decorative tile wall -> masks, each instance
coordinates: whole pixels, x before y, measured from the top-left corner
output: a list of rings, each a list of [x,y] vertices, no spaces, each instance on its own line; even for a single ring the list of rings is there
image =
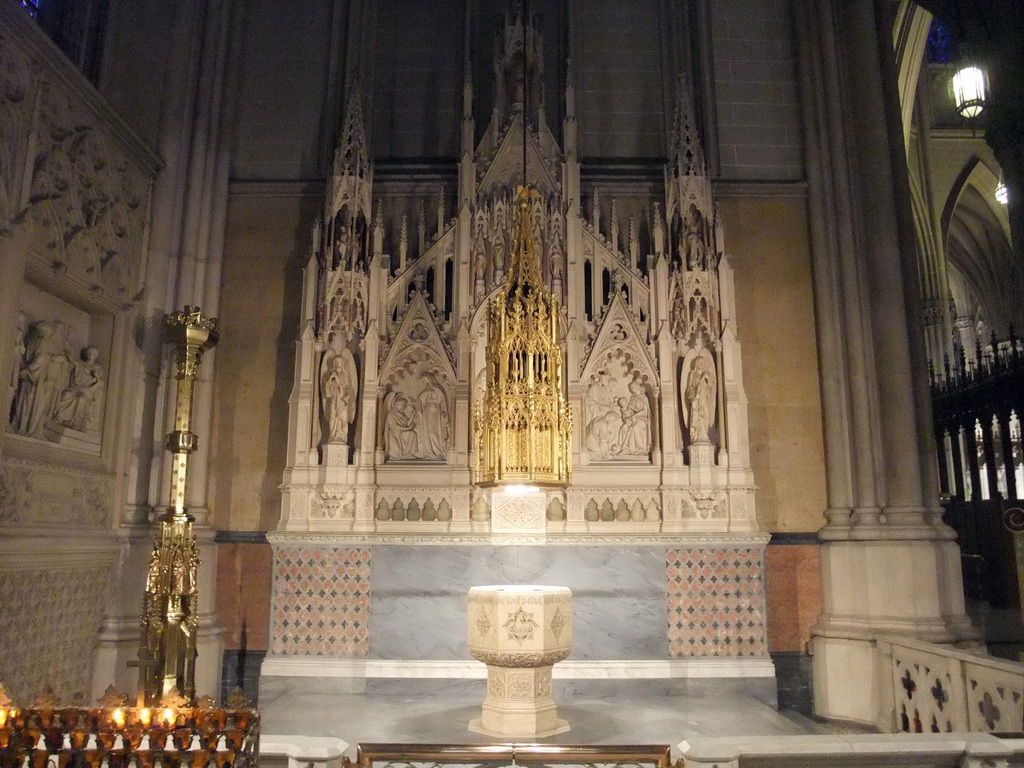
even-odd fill
[[[666,558],[667,576],[669,654],[675,656],[764,656],[767,652],[765,621],[762,552],[761,548],[718,548],[714,549],[668,549]]]
[[[370,550],[356,548],[279,547],[274,551],[272,653],[284,654],[331,656],[365,656],[368,652],[368,636],[370,585]]]
[[[67,701],[75,693],[89,693],[91,688],[92,660],[108,585],[109,566],[100,567],[57,569],[34,569],[0,572],[0,672],[9,695],[17,702],[29,702],[49,684],[60,699]]]

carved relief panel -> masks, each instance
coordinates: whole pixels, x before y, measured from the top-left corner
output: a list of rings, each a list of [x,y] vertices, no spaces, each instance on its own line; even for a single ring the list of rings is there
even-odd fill
[[[107,384],[107,359],[111,346],[112,317],[75,306],[27,282],[21,290],[11,352],[10,375],[6,390],[10,430],[18,435],[47,441],[98,454],[100,450]]]

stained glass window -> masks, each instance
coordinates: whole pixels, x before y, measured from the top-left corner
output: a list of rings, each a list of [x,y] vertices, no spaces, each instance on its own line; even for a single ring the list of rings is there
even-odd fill
[[[937,19],[934,19],[930,28],[926,44],[926,54],[928,62],[932,64],[938,64],[951,63],[957,59],[957,42],[948,26]]]
[[[38,19],[39,7],[42,0],[21,0],[21,5],[29,14],[33,19]]]

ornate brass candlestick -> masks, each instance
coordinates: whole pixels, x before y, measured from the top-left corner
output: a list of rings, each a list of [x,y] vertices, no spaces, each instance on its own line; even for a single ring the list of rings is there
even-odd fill
[[[197,436],[190,430],[195,382],[202,353],[215,345],[219,339],[218,320],[203,315],[198,307],[188,305],[183,310],[164,316],[165,341],[176,348],[176,390],[174,430],[167,435],[166,447],[172,454],[170,505],[160,520],[160,531],[150,559],[145,592],[140,653],[140,689],[147,705],[154,706],[176,691],[189,703],[195,696],[196,635],[198,624],[197,568],[199,564],[197,544],[192,529],[193,517],[188,513],[185,501],[189,455],[197,449]]]

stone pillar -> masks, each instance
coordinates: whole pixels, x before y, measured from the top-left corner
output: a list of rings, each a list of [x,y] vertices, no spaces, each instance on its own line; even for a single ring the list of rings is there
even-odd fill
[[[138,649],[138,621],[146,566],[154,531],[149,522],[150,510],[167,497],[170,473],[161,447],[173,408],[173,393],[164,385],[162,371],[166,361],[162,338],[162,316],[183,304],[197,304],[216,315],[220,297],[220,271],[226,215],[230,144],[232,139],[239,55],[245,0],[188,1],[177,4],[171,33],[173,58],[168,64],[157,150],[166,163],[154,186],[147,266],[140,380],[136,397],[141,404],[134,429],[138,446],[129,471],[128,490],[119,538],[125,545],[101,627],[94,690],[100,693],[111,679],[123,681],[125,665],[134,663]],[[195,534],[200,546],[197,688],[200,694],[219,695],[222,641],[214,611],[216,554],[207,505],[207,476],[213,438],[210,427],[215,354],[206,357],[195,392],[194,427],[204,438],[195,457],[187,503],[196,518]],[[140,600],[123,600],[120,585],[128,592],[136,591]]]
[[[829,504],[821,554],[823,611],[812,631],[815,710],[821,716],[874,724],[887,721],[876,680],[875,638],[884,634],[901,634],[938,642],[959,642],[976,638],[965,614],[959,558],[952,531],[940,522],[914,233],[891,40],[891,10],[884,0],[795,0],[807,144],[810,214],[815,282],[815,308],[821,361]]]

